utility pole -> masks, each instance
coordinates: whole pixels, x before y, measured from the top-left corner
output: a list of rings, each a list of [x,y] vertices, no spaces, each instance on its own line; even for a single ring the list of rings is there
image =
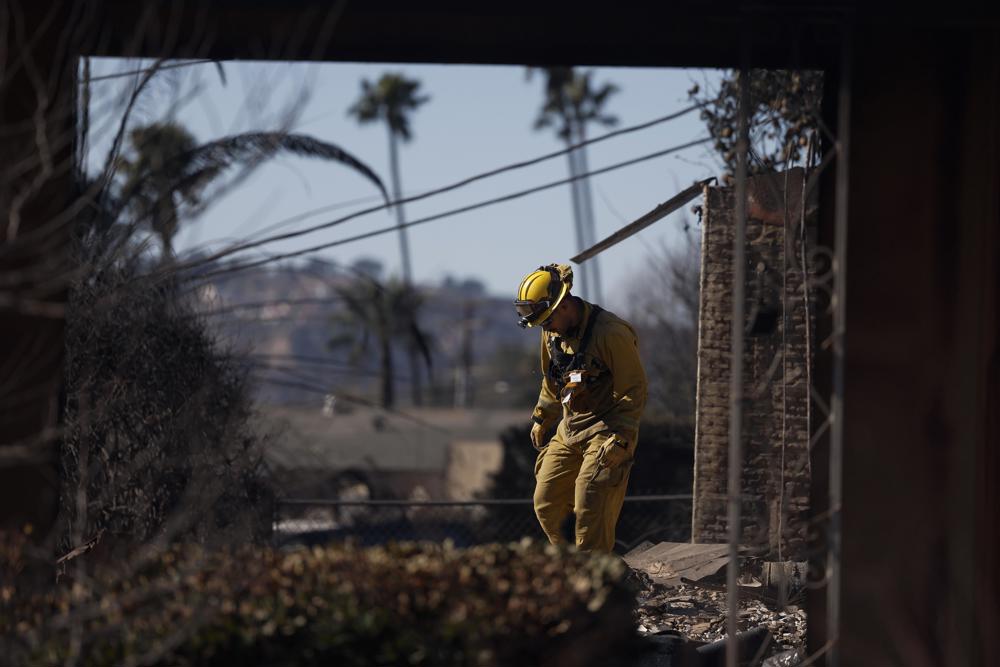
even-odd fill
[[[586,224],[583,217],[583,193],[581,189],[581,183],[578,177],[580,173],[576,150],[572,150],[567,154],[571,179],[571,195],[574,226],[578,253],[583,252],[589,245]],[[575,271],[581,282],[581,289],[578,294],[587,298],[592,298],[589,282],[589,271],[587,267],[580,266]],[[566,140],[569,147],[573,144],[573,133],[571,132]]]
[[[596,233],[596,222],[594,217],[589,177],[585,177],[578,180],[580,193],[582,220],[586,247],[591,247],[597,242]],[[591,282],[592,290],[588,298],[597,303],[603,303],[603,297],[600,271],[598,258],[594,256],[589,263],[587,272],[591,272]],[[573,152],[577,153],[577,175],[588,174],[589,168],[585,145]],[[586,132],[584,120],[578,120],[576,128],[578,143],[586,141]]]

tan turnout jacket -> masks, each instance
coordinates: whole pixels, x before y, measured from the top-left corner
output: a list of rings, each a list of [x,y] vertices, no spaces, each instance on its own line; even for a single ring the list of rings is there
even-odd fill
[[[568,444],[580,442],[600,433],[612,433],[626,439],[634,448],[641,414],[647,398],[647,380],[639,357],[637,335],[630,324],[605,309],[599,314],[584,353],[584,370],[594,379],[582,387],[564,391],[561,397],[557,392],[557,387],[547,374],[550,364],[549,340],[557,337],[560,349],[569,355],[578,352],[581,338],[594,311],[593,305],[581,299],[584,309],[583,316],[576,330],[561,338],[551,332],[543,332],[541,339],[541,365],[543,377],[540,394],[532,415],[550,428],[558,420],[558,435]],[[565,401],[567,391],[572,393]]]

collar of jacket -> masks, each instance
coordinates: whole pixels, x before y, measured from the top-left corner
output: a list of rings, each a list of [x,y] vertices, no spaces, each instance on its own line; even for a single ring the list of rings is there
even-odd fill
[[[593,310],[592,305],[588,302],[579,297],[572,297],[578,300],[582,308],[582,313],[581,318],[576,327],[569,331],[562,338],[566,340],[572,340],[575,344],[579,342],[580,337],[585,330],[590,317],[592,316]]]

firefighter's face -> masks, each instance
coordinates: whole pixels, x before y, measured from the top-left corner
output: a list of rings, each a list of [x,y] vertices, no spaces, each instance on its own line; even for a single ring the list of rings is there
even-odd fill
[[[572,326],[572,313],[571,300],[567,297],[557,307],[549,318],[542,325],[543,330],[547,332],[553,332],[561,336],[566,334]]]

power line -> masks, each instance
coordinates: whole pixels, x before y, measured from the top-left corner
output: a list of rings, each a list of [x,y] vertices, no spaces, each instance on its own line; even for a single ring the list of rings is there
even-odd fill
[[[213,262],[230,255],[271,243],[295,238],[333,227],[359,217],[396,206],[422,200],[461,188],[478,181],[511,171],[528,167],[561,156],[585,146],[598,143],[612,138],[639,131],[680,117],[705,105],[696,104],[673,113],[642,123],[610,132],[606,134],[571,145],[559,150],[531,159],[510,164],[471,176],[454,183],[411,196],[363,209],[337,219],[292,232],[274,235],[255,241],[238,244],[216,252],[187,264],[176,265],[172,268],[178,272]],[[598,171],[591,174],[602,173]]]
[[[181,62],[150,68],[144,68],[98,76],[90,77],[88,82],[93,82],[118,78],[124,78],[147,73],[151,71],[158,71],[211,63],[220,63],[221,61],[213,59],[203,59],[199,60]],[[82,80],[78,83],[82,84],[86,81]]]
[[[331,395],[335,395],[340,398],[349,402],[357,402],[352,399],[340,395],[334,392],[332,388],[327,388],[308,382],[296,382],[254,374],[250,377],[255,381],[266,384],[296,389],[324,396]],[[370,403],[366,401],[360,401],[361,404],[368,406]]]
[[[278,354],[249,353],[251,354],[241,356],[252,359],[264,361],[295,362],[307,364],[326,365],[347,368],[354,368],[351,365],[334,359],[304,355]]]
[[[213,316],[246,310],[259,309],[271,307],[307,305],[330,305],[341,300],[341,296],[333,296],[329,297],[325,297],[290,299],[255,302],[236,304],[208,311],[198,311],[191,313],[191,317],[208,316]]]
[[[350,371],[342,369],[322,369],[322,375],[319,369],[307,367],[272,365],[254,362],[248,363],[251,371],[269,373],[265,376],[254,375],[256,377],[264,377],[276,379],[281,379],[269,374],[276,373],[285,376],[293,381],[299,381],[313,384],[317,391],[322,387],[326,385],[328,376],[333,375],[343,375]],[[376,372],[370,372],[366,374],[358,374],[376,378],[381,376]],[[331,389],[327,393],[334,393]]]
[[[338,202],[307,210],[277,221],[242,238],[243,241],[252,241],[264,235],[289,226],[318,214],[376,201],[384,202],[384,198],[380,195],[371,195]],[[235,237],[223,237],[204,242],[200,247],[205,248],[215,244],[230,242],[236,243],[242,240]]]
[[[253,377],[257,380],[269,384],[294,388],[323,395],[332,395],[338,399],[376,409],[412,422],[427,428],[446,434],[453,434],[450,430],[430,423],[417,417],[395,409],[382,407],[372,401],[340,392],[331,388],[327,389],[308,383],[300,383],[257,376]]]
[[[239,360],[258,370],[291,371],[306,370],[340,375],[349,374],[360,377],[373,378],[380,378],[383,374],[379,371],[365,369],[352,365],[320,358],[296,357],[290,357],[286,360],[278,358],[270,358],[270,355],[261,355],[249,354]],[[408,376],[394,373],[392,378],[406,382],[411,381]],[[320,381],[316,376],[305,377],[300,375],[297,379],[304,379]],[[278,357],[283,355],[274,355]]]
[[[234,320],[226,320],[218,324],[222,329],[221,333],[227,333],[232,334],[233,332],[226,330],[227,326],[252,327],[267,327],[271,325],[288,324],[321,323],[329,324],[332,316],[328,315],[293,315],[278,317],[257,317],[249,318],[239,317]],[[238,333],[249,335],[244,328]]]
[[[478,507],[512,505],[523,505],[530,506],[534,502],[532,498],[491,498],[472,500],[433,500],[387,499],[347,500],[330,498],[281,498],[276,501],[280,506],[347,507]],[[624,502],[632,503],[693,500],[692,494],[650,494],[648,495],[625,496]]]
[[[250,361],[247,367],[257,373],[264,372],[270,372],[281,373],[297,380],[318,383],[316,389],[325,382],[326,376],[349,376],[353,378],[363,378],[367,380],[373,380],[381,378],[381,373],[377,371],[368,371],[345,367],[331,367],[303,365],[304,366],[275,365],[264,362],[254,362]],[[402,382],[409,382],[409,377],[394,374],[393,378]],[[326,393],[337,393],[328,389]]]
[[[365,204],[375,201],[385,201],[381,195],[372,195],[335,203],[305,211],[276,222],[246,237],[246,240],[251,240],[255,238],[285,227],[315,215],[355,205]]]
[[[713,137],[705,137],[700,139],[604,167],[596,170],[530,188],[429,216],[405,223],[402,227],[407,228],[512,200],[569,183],[584,178],[601,174],[649,160],[711,141]],[[388,233],[399,229],[400,225],[393,225],[350,237],[291,252],[272,255],[267,258],[246,263],[227,266],[216,270],[197,274],[196,278],[210,278],[253,268],[281,260],[288,259]]]
[[[313,384],[317,389],[325,384],[325,378],[317,377],[308,373],[301,372],[299,369],[280,366],[274,367],[251,363],[250,365],[253,371],[268,373],[265,375],[254,375],[255,378],[282,379],[280,376],[284,376],[292,381],[298,381]],[[277,377],[271,373],[279,374]]]

